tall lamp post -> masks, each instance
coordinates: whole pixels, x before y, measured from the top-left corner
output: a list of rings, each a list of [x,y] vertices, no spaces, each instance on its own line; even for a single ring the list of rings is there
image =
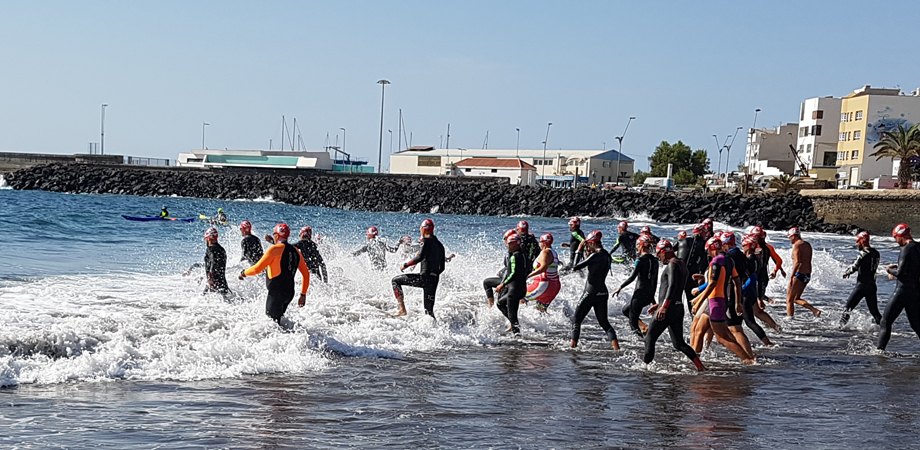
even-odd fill
[[[543,142],[543,156],[541,162],[542,169],[541,172],[541,178],[545,177],[545,172],[546,158],[545,158],[548,139],[549,132],[551,127],[552,123],[548,123],[546,135],[545,139]]]
[[[726,174],[725,187],[728,187],[729,170],[730,160],[730,150],[738,133],[744,127],[737,127],[735,132],[732,137],[732,139],[726,149]]]
[[[617,137],[619,147],[618,152],[617,164],[616,175],[616,179],[617,185],[619,185],[621,176],[620,167],[621,156],[622,148],[622,142],[625,137],[627,131],[630,124],[636,117],[632,116],[629,119],[622,135]]]
[[[202,129],[202,143],[201,148],[204,149],[206,148],[205,143],[205,127],[210,125],[209,123],[205,122],[203,122]]]
[[[516,144],[516,158],[519,159],[519,152],[520,132],[520,128],[516,128],[517,135]]]
[[[381,85],[381,104],[380,127],[379,145],[378,154],[378,164],[377,169],[378,173],[382,172],[381,168],[382,154],[382,137],[384,121],[384,110],[385,88],[386,85],[391,84],[388,80],[382,79],[376,82]],[[344,135],[343,140],[344,142]]]
[[[388,130],[389,136],[389,153],[392,154],[392,130]]]
[[[754,138],[756,131],[756,123],[758,114],[762,110],[758,108],[759,109],[755,109],[755,113],[752,127],[751,129],[749,142],[750,144],[750,154],[748,158],[748,172],[753,174],[753,164],[754,142]]]
[[[105,109],[109,104],[101,104],[101,127],[100,150],[100,154],[104,154],[104,133],[105,113]]]
[[[352,172],[352,167],[353,165],[349,155],[346,153],[345,142],[345,137],[346,131],[344,127],[339,127],[341,128],[339,129],[343,131],[342,148],[342,153],[346,155],[347,155],[349,164],[349,172]]]

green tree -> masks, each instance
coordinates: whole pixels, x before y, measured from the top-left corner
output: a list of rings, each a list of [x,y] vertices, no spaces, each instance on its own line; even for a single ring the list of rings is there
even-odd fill
[[[699,177],[689,170],[684,168],[682,168],[672,175],[675,183],[681,185],[685,185],[694,184]]]
[[[639,170],[640,171],[636,171],[633,175],[633,179],[632,180],[634,185],[639,185],[643,184],[646,179],[646,178],[650,176],[650,173]]]
[[[663,140],[656,148],[650,159],[651,171],[651,177],[663,177],[667,175],[667,167],[669,163],[673,165],[672,175],[677,183],[684,184],[690,184],[709,170],[709,161],[707,153],[703,150],[694,151],[681,141],[671,144]],[[680,176],[685,182],[678,181],[677,175],[683,170],[687,172]]]
[[[796,189],[800,185],[800,180],[796,177],[787,174],[783,174],[771,180],[770,181],[770,186],[776,189],[781,193],[787,193]]]
[[[899,124],[897,130],[887,131],[882,131],[880,141],[873,147],[877,150],[869,156],[877,156],[877,161],[884,157],[899,158],[901,161],[898,172],[899,189],[906,189],[911,179],[910,158],[917,156],[920,149],[920,124],[916,124],[905,130],[902,124]]]

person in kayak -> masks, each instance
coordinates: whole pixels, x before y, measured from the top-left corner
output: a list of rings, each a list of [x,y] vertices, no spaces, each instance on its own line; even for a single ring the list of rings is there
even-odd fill
[[[572,270],[581,270],[587,268],[588,272],[584,291],[572,318],[572,338],[570,344],[572,348],[577,347],[581,331],[581,324],[593,308],[597,320],[604,331],[614,350],[620,350],[615,329],[610,325],[607,313],[607,303],[609,295],[605,280],[610,270],[611,260],[610,254],[603,248],[601,231],[596,230],[589,233],[585,240],[585,246],[588,256],[581,262],[574,266]]]
[[[293,245],[300,251],[311,274],[318,276],[323,283],[328,283],[328,276],[326,266],[322,256],[319,251],[316,243],[312,239],[312,228],[309,226],[303,226],[299,232],[299,241]]]
[[[886,267],[890,279],[897,279],[896,287],[887,304],[881,319],[877,345],[878,349],[884,351],[889,343],[894,322],[900,315],[905,310],[910,326],[920,338],[920,246],[912,239],[910,227],[902,222],[893,229],[892,234],[896,242],[901,248],[897,264]]]
[[[242,254],[241,262],[244,261],[248,262],[250,266],[254,265],[262,258],[264,251],[260,240],[252,234],[252,224],[248,220],[240,223],[239,229],[243,238],[241,242]]]
[[[623,247],[623,262],[627,263],[631,263],[636,260],[638,256],[636,248],[636,243],[639,237],[639,235],[628,230],[628,223],[625,221],[621,221],[618,225],[618,229],[619,235],[616,243],[609,253],[613,254],[619,247]]]
[[[403,316],[407,314],[404,302],[403,286],[422,287],[424,298],[423,303],[426,314],[434,318],[433,310],[440,274],[444,271],[446,262],[444,247],[434,234],[434,222],[430,219],[425,219],[420,226],[420,230],[422,237],[419,250],[415,257],[401,266],[401,271],[418,264],[420,269],[418,274],[402,274],[392,278],[393,291],[398,303],[398,311],[395,316]]]
[[[880,253],[870,245],[870,236],[868,232],[862,231],[856,236],[856,245],[859,252],[855,262],[847,268],[843,275],[844,280],[854,273],[858,274],[856,285],[849,295],[845,308],[839,323],[841,328],[845,326],[850,318],[850,314],[865,297],[866,304],[875,324],[880,324],[881,316],[878,307],[878,290],[875,277],[880,261]]]
[[[365,244],[353,253],[352,256],[357,256],[363,253],[367,253],[373,269],[377,271],[382,271],[386,269],[386,252],[396,253],[397,248],[389,245],[381,239],[379,239],[379,232],[376,226],[371,226],[366,231],[366,235],[367,239]]]
[[[483,286],[486,293],[488,304],[490,308],[494,305],[495,299],[495,295],[494,290],[497,286],[501,285],[506,273],[509,262],[510,253],[506,252],[502,268],[495,277],[486,278],[483,282]],[[505,232],[503,236],[503,242],[507,242],[508,237],[516,234],[516,229],[512,229]]]
[[[645,351],[643,360],[647,365],[654,359],[656,342],[665,330],[669,331],[671,342],[675,349],[685,354],[693,363],[699,371],[706,370],[695,351],[685,341],[683,335],[683,326],[684,310],[681,302],[688,272],[682,260],[676,257],[671,243],[665,239],[661,239],[656,246],[656,254],[660,262],[666,265],[661,275],[658,297],[658,302],[649,307],[649,313],[653,314],[653,319],[649,325],[645,338]]]
[[[227,224],[228,220],[227,216],[222,208],[218,208],[218,213],[214,216],[209,219],[209,223],[218,225]]]
[[[160,213],[156,216],[165,219],[169,219],[170,217],[169,213],[167,209],[167,206],[163,206]]]
[[[509,256],[506,262],[505,277],[496,289],[500,296],[497,303],[498,310],[509,320],[510,325],[506,331],[516,335],[520,333],[518,314],[519,307],[527,292],[527,278],[528,270],[526,257],[524,256],[520,234],[516,233],[508,236],[505,241]]]
[[[534,270],[526,277],[532,279],[527,286],[525,300],[528,301],[536,301],[538,311],[545,312],[550,304],[555,298],[561,287],[558,271],[559,263],[558,255],[552,247],[553,242],[553,238],[552,234],[546,233],[540,237],[541,252],[533,265]]]
[[[226,250],[218,243],[219,235],[216,228],[211,227],[206,230],[204,236],[207,246],[204,263],[194,263],[185,274],[186,276],[194,269],[204,265],[207,283],[204,293],[214,292],[220,294],[225,297],[231,293],[229,289],[225,274],[226,268]]]
[[[581,218],[574,216],[570,218],[568,224],[571,234],[570,241],[567,243],[563,242],[560,247],[569,248],[569,263],[567,267],[570,268],[583,259],[583,251],[585,235],[581,228]]]
[[[530,267],[539,255],[541,250],[538,242],[535,236],[529,232],[529,223],[525,220],[521,220],[517,225],[516,230],[518,235],[521,239],[521,248],[527,260],[527,267]]]
[[[658,278],[659,263],[651,253],[652,245],[652,238],[647,235],[642,235],[638,238],[636,246],[640,257],[635,261],[632,273],[613,294],[618,295],[622,289],[638,279],[637,284],[630,301],[625,304],[622,310],[623,315],[628,318],[630,328],[640,339],[644,339],[644,335],[648,327],[639,319],[644,307],[654,303],[655,288]]]
[[[299,250],[287,242],[290,235],[290,227],[284,223],[280,223],[274,227],[272,238],[274,243],[257,263],[239,274],[239,279],[243,280],[246,276],[253,276],[267,270],[268,274],[268,292],[266,300],[266,314],[273,320],[280,325],[281,319],[295,295],[295,274],[299,271],[302,276],[301,292],[299,297],[298,306],[304,307],[306,299],[306,295],[310,282],[310,273]]]

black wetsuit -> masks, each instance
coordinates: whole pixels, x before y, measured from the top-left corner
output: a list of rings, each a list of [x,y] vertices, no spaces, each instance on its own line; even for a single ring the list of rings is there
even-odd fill
[[[688,275],[688,271],[683,261],[678,258],[672,258],[662,271],[658,296],[659,305],[663,305],[666,299],[669,303],[664,320],[660,321],[653,319],[649,325],[648,331],[645,337],[645,352],[643,360],[648,365],[654,358],[656,341],[667,328],[674,348],[683,353],[692,360],[697,359],[697,354],[686,342],[683,337],[683,329],[684,311],[681,299]]]
[[[443,246],[435,235],[422,239],[418,253],[409,263],[412,265],[419,264],[420,269],[418,274],[402,274],[392,278],[392,286],[397,297],[403,297],[402,286],[422,287],[424,299],[423,301],[425,313],[434,318],[433,310],[439,278],[445,267],[445,251]]]
[[[638,256],[636,245],[639,235],[627,230],[619,234],[617,242],[611,250],[610,253],[614,253],[618,248],[623,247],[623,256],[626,262],[631,262],[636,260]]]
[[[629,320],[630,327],[641,339],[643,335],[638,325],[643,308],[654,303],[655,290],[655,286],[658,280],[659,263],[652,254],[648,253],[641,256],[635,261],[634,268],[629,278],[622,283],[620,287],[621,290],[637,279],[636,287],[633,293],[631,300],[623,307],[622,312]]]
[[[311,274],[319,276],[324,283],[328,281],[326,266],[315,242],[309,239],[302,239],[293,245],[300,251]]]
[[[295,275],[300,264],[301,255],[293,245],[283,242],[284,248],[280,262],[280,272],[275,278],[269,278],[267,283],[268,291],[266,301],[266,314],[270,316],[274,321],[280,323],[281,318],[284,314],[295,295]]]
[[[530,233],[522,235],[521,251],[527,260],[527,267],[532,267],[533,263],[540,254],[541,250],[539,243],[534,235]]]
[[[398,248],[389,246],[386,242],[378,238],[371,239],[368,239],[366,243],[352,254],[356,257],[362,253],[368,253],[370,261],[374,270],[381,271],[385,270],[386,266],[386,252],[396,252]]]
[[[737,306],[739,302],[743,305],[743,298],[737,298],[733,280],[728,283],[728,292],[726,292],[727,316],[727,326],[741,326],[744,322],[743,316],[737,314]],[[731,261],[741,283],[745,283],[750,276],[748,259],[741,249],[733,247],[725,254]]]
[[[764,340],[766,337],[766,333],[763,329],[756,321],[754,311],[758,298],[757,294],[758,274],[761,260],[756,253],[749,256],[745,255],[739,248],[732,248],[728,254],[732,259],[734,263],[742,284],[742,297],[741,301],[743,312],[741,319],[755,334],[759,339]],[[729,300],[728,307],[733,309],[735,304]],[[729,325],[733,325],[731,312],[729,315]],[[729,294],[731,298],[734,298],[734,288]]]
[[[215,242],[207,247],[204,265],[209,284],[204,292],[216,292],[225,295],[230,293],[225,274],[226,268],[226,251],[219,243]]]
[[[578,251],[578,248],[585,239],[585,235],[583,231],[579,228],[571,232],[571,235],[569,243],[570,259],[569,267],[572,267],[583,259],[583,252]]]
[[[610,254],[604,249],[598,249],[581,262],[575,265],[573,269],[577,271],[588,267],[588,273],[585,288],[572,319],[572,341],[577,342],[580,336],[581,324],[593,307],[597,320],[604,331],[609,341],[618,341],[617,336],[607,317],[607,303],[609,294],[605,281],[610,269],[611,259]]]
[[[486,293],[487,298],[494,300],[494,289],[501,284],[505,276],[507,268],[509,264],[510,253],[506,252],[505,259],[504,258],[503,268],[498,272],[497,276],[493,277],[486,278],[483,282],[483,286]]]
[[[896,278],[897,282],[895,290],[888,302],[881,319],[877,348],[882,350],[886,348],[891,336],[893,323],[901,313],[905,310],[911,327],[920,338],[920,246],[915,241],[911,241],[902,247],[899,257],[898,267],[891,269],[886,269],[888,273]]]
[[[691,276],[705,273],[708,267],[708,263],[705,248],[705,239],[697,233],[689,237],[684,239],[676,256],[685,263],[688,271],[688,275],[684,289],[687,302],[688,313],[692,307],[692,290],[700,284]]]
[[[243,260],[247,261],[250,266],[254,265],[262,258],[264,251],[260,239],[251,234],[242,238],[241,244]]]
[[[505,276],[502,280],[504,286],[497,304],[498,308],[509,321],[512,333],[519,333],[518,310],[520,305],[520,301],[526,296],[527,286],[527,276],[530,270],[525,257],[521,249],[511,252],[506,260]]]
[[[880,255],[878,251],[872,247],[868,247],[859,251],[856,261],[844,273],[850,275],[857,272],[857,282],[847,301],[845,309],[841,317],[840,324],[842,326],[846,324],[850,317],[850,312],[854,310],[861,300],[865,298],[867,306],[877,325],[881,320],[881,315],[878,308],[877,286],[875,277],[880,259]]]
[[[770,249],[767,245],[765,239],[759,239],[758,245],[761,250],[760,256],[761,260],[761,264],[759,268],[758,277],[758,293],[761,298],[766,299],[766,291],[770,280],[769,275],[769,263],[772,259],[772,255]]]

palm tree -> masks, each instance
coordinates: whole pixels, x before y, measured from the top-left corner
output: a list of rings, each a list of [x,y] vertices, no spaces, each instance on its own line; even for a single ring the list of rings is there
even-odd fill
[[[784,194],[789,192],[795,189],[800,182],[798,178],[787,174],[783,174],[771,180],[770,181],[770,186],[774,188],[779,192]]]
[[[920,124],[916,124],[905,130],[903,125],[899,124],[897,130],[887,131],[882,131],[880,141],[873,147],[877,150],[869,156],[877,156],[877,161],[884,157],[899,158],[901,162],[898,173],[899,189],[906,189],[910,181],[911,175],[909,158],[917,156],[920,150]]]

